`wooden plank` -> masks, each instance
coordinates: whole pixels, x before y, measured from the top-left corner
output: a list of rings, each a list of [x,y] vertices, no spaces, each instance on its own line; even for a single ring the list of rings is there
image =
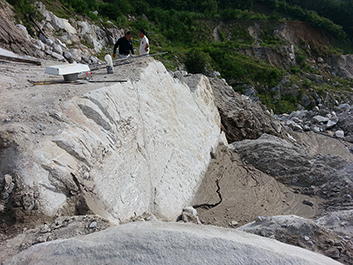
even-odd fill
[[[34,85],[43,85],[60,84],[71,84],[75,83],[78,84],[82,84],[101,83],[111,83],[122,82],[126,82],[129,80],[123,79],[119,80],[95,80],[97,81],[91,80],[79,80],[71,81],[59,80],[41,81],[32,81],[30,82]]]
[[[41,62],[37,60],[26,59],[24,58],[17,57],[13,57],[2,55],[0,55],[0,59],[12,61],[17,62],[28,63],[37,65],[41,66]]]

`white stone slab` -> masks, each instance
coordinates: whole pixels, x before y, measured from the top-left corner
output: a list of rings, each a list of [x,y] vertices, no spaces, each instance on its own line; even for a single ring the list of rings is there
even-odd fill
[[[89,72],[90,70],[89,66],[84,64],[66,64],[62,65],[50,66],[46,67],[45,73],[53,75],[68,75],[80,73],[85,72]]]

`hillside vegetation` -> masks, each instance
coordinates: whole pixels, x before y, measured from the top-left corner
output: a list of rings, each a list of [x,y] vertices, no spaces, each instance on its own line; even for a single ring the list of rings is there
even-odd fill
[[[210,0],[143,1],[139,0],[45,0],[46,7],[61,17],[72,17],[78,14],[86,17],[103,26],[109,21],[113,22],[117,27],[130,29],[137,33],[137,28],[145,28],[151,41],[152,52],[168,51],[167,55],[159,59],[171,70],[180,69],[180,65],[185,65],[188,71],[194,73],[206,73],[207,69],[217,71],[238,91],[242,93],[247,86],[253,87],[262,102],[277,113],[296,110],[304,94],[308,95],[309,99],[314,101],[311,95],[315,93],[323,96],[328,93],[335,92],[333,98],[339,100],[340,95],[350,91],[353,84],[352,80],[339,78],[321,70],[312,63],[313,59],[337,54],[352,53],[351,46],[353,38],[353,1],[334,0],[310,1],[286,0],[241,0],[237,1],[231,0],[220,1]],[[308,23],[324,32],[331,40],[326,43],[321,43],[314,46],[304,42],[295,46],[296,64],[289,67],[273,64],[255,56],[246,55],[243,50],[262,47],[273,51],[290,44],[272,33],[286,21],[300,21]],[[15,7],[20,22],[31,28],[32,18],[38,16],[35,11],[34,0],[7,0]],[[284,95],[276,93],[276,86],[285,79],[290,86],[296,87],[297,92]],[[257,40],[249,32],[248,27],[255,24],[262,25]],[[321,75],[324,82],[315,83],[306,75]],[[312,108],[316,104],[309,104],[306,108]],[[32,29],[31,34],[37,34]]]

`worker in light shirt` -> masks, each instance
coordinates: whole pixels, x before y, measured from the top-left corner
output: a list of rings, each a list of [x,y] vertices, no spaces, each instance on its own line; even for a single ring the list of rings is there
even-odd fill
[[[149,54],[149,41],[147,37],[146,36],[145,30],[143,29],[139,29],[138,34],[141,39],[140,44],[139,53],[140,55]]]

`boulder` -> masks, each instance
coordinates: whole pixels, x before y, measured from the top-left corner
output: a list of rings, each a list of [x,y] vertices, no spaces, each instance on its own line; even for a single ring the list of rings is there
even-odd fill
[[[33,128],[31,137],[38,137],[33,146],[23,144],[27,136],[19,137],[17,144],[23,146],[17,152],[6,154],[14,159],[22,157],[18,164],[18,182],[35,192],[26,205],[29,216],[32,209],[48,216],[75,214],[77,206],[71,207],[70,200],[77,194],[84,198],[89,210],[116,223],[122,222],[148,211],[167,220],[176,220],[184,207],[188,205],[201,182],[211,157],[210,152],[215,149],[220,142],[224,141],[224,136],[221,132],[220,116],[214,102],[213,90],[209,81],[205,76],[194,76],[190,86],[170,76],[163,64],[151,58],[141,58],[137,63],[142,66],[136,69],[136,64],[120,67],[118,71],[125,71],[124,78],[130,77],[129,81],[91,84],[65,90],[66,99],[62,106],[56,106],[62,102],[62,97],[54,99],[50,104],[51,111],[55,106],[58,110],[51,116],[45,115],[40,119],[40,123],[48,126],[48,130],[52,130],[51,134],[43,135],[45,129],[37,124]],[[34,110],[38,105],[49,104],[45,97],[39,97],[40,102],[30,108],[33,116],[38,114]],[[70,97],[70,90],[79,89],[80,96]],[[53,117],[60,120],[55,128],[52,123]]]
[[[332,259],[300,248],[284,244],[277,241],[238,231],[221,228],[201,226],[190,224],[147,222],[136,222],[110,228],[103,231],[81,237],[38,244],[15,256],[4,264],[54,264],[98,264],[209,264],[259,264],[277,265],[289,264],[318,265],[324,264],[329,265],[340,264]]]
[[[310,106],[311,102],[310,98],[306,95],[303,95],[302,97],[301,104],[305,107],[306,107]]]
[[[300,148],[285,140],[271,135],[263,134],[258,140],[246,140],[239,142],[232,143],[231,148],[239,154],[242,160],[248,164],[251,164],[258,169],[271,175],[281,182],[286,184],[290,184],[293,178],[298,179],[297,185],[303,185],[307,186],[314,185],[321,185],[329,181],[335,174],[338,171],[345,168],[350,163],[338,156],[330,155],[310,155],[305,149]]]
[[[251,100],[255,101],[259,100],[259,97],[256,96],[256,91],[253,87],[249,86],[246,86],[244,91],[244,95],[248,96]]]
[[[57,44],[54,44],[53,47],[53,51],[60,55],[64,54],[63,53],[63,50],[61,45]]]
[[[344,138],[344,131],[342,130],[337,130],[335,133],[335,137],[340,138]]]
[[[345,78],[353,78],[353,55],[350,54],[346,55],[333,55],[325,59],[331,65],[333,69],[332,73],[338,76]]]
[[[327,123],[326,125],[326,129],[330,129],[336,125],[338,121],[338,119],[334,120],[330,119]]]
[[[312,118],[314,122],[319,123],[327,123],[329,120],[329,118],[318,115],[317,115]]]
[[[286,137],[282,126],[279,121],[272,117],[269,112],[266,112],[266,109],[260,102],[251,100],[247,97],[236,92],[223,80],[213,78],[209,78],[213,88],[213,92],[215,96],[215,104],[216,104],[220,114],[222,123],[222,130],[225,132],[228,142],[240,141],[244,139],[256,139],[264,133],[267,133],[283,137]],[[188,82],[189,77],[186,77],[181,80]]]
[[[241,227],[237,228],[237,230],[243,231],[266,237],[274,238],[282,242],[292,244],[306,249],[324,254],[345,264],[351,264],[353,260],[352,255],[353,254],[352,243],[342,238],[331,230],[322,226],[314,221],[293,215],[285,215],[281,216],[274,216],[263,219],[261,221],[255,220],[251,223],[245,225]],[[322,218],[320,222],[325,222]],[[338,251],[336,246],[340,246]]]

